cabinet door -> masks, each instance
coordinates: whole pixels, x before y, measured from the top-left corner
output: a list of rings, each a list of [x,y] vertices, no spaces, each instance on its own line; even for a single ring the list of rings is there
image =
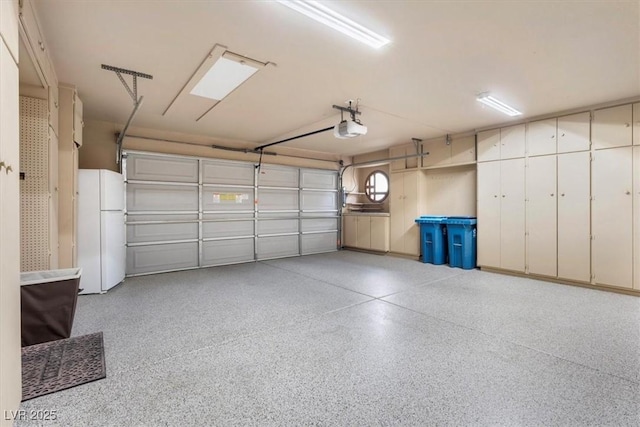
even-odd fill
[[[451,142],[451,164],[470,163],[476,161],[475,140],[475,136],[471,136],[454,139]]]
[[[51,128],[49,130],[49,193],[50,197],[49,202],[49,230],[50,256],[49,269],[58,269],[58,203],[58,138]]]
[[[420,164],[420,157],[416,157],[419,153],[417,148],[415,144],[412,144],[405,146],[405,156],[415,156],[411,157],[405,159],[407,169],[412,168],[417,168]]]
[[[633,147],[633,172],[634,180],[633,185],[634,203],[633,201],[634,211],[633,219],[634,241],[634,279],[633,286],[635,290],[640,290],[640,260],[639,262],[640,254],[640,147]]]
[[[390,251],[399,253],[404,252],[404,188],[403,173],[390,174],[390,191],[389,195],[390,205]]]
[[[527,147],[528,156],[535,156],[552,154],[556,154],[556,132],[557,120],[555,118],[528,123],[527,127],[527,133],[526,137]]]
[[[558,277],[560,278],[585,282],[589,282],[591,274],[591,254],[590,175],[590,152],[577,152],[576,153],[560,154],[557,159],[558,227],[557,247],[558,253]]]
[[[478,163],[477,168],[477,214],[478,218],[477,229],[477,250],[478,264],[482,266],[500,268],[500,221],[501,217],[500,206],[500,161],[493,161],[495,162]]]
[[[500,162],[501,167],[500,178],[501,183],[500,244],[500,264],[501,268],[515,271],[524,272],[525,266],[525,168],[524,159],[515,159]]]
[[[71,231],[72,253],[72,267],[77,267],[77,228],[78,208],[77,204],[78,200],[78,173],[79,167],[78,150],[75,146],[73,149],[73,179],[72,202],[72,227]]]
[[[54,133],[58,136],[59,128],[59,92],[57,86],[49,86],[48,90],[49,102],[49,124]]]
[[[18,0],[2,0],[0,3],[0,33],[13,57],[18,59],[19,53],[18,11],[19,9]]]
[[[557,132],[558,136],[557,152],[562,153],[580,151],[585,151],[590,149],[590,112],[585,112],[557,118],[558,120],[557,124],[558,130]]]
[[[372,216],[370,219],[370,238],[371,248],[372,250],[388,252],[389,250],[388,238],[389,234],[389,217],[382,217]]]
[[[356,246],[359,248],[370,249],[371,245],[370,220],[370,216],[356,216],[357,232],[357,242]]]
[[[633,104],[633,145],[640,145],[640,103]]]
[[[80,98],[76,94],[74,98],[74,112],[73,125],[74,141],[78,146],[82,146],[83,138],[83,129],[84,125],[83,116],[83,104]]]
[[[406,159],[399,160],[394,160],[390,162],[390,171],[400,171],[406,169]],[[405,156],[405,149],[404,145],[399,147],[393,147],[389,148],[389,158],[400,157]]]
[[[592,141],[595,149],[603,149],[631,145],[632,141],[632,104],[609,108],[594,111],[593,125],[592,126]]]
[[[480,132],[477,135],[477,162],[500,160],[500,129],[496,129]]]
[[[501,144],[500,151],[500,158],[503,159],[522,158],[525,154],[525,125],[521,124],[500,129],[500,140]]]
[[[593,194],[593,219],[592,226],[594,239],[593,244],[593,270],[595,283],[628,288],[632,286],[633,253],[632,220],[632,146],[599,151],[595,155],[593,163],[593,180],[592,184]]]
[[[356,247],[357,243],[357,216],[351,215],[344,215],[343,218],[343,246],[350,247]]]
[[[556,175],[556,155],[532,157],[528,159],[526,182],[526,194],[527,250],[527,257],[528,273],[557,277],[557,256]]]
[[[446,138],[438,138],[440,139],[425,142],[422,146],[423,154],[423,167],[429,167],[446,165],[451,163],[451,143],[447,144]]]
[[[418,178],[418,174],[423,172],[413,171],[415,172],[408,172],[404,174],[404,196],[403,201],[405,238],[404,239],[404,248],[403,252],[409,254],[418,256],[420,253],[420,237],[419,228],[415,221],[420,214],[419,209]]]

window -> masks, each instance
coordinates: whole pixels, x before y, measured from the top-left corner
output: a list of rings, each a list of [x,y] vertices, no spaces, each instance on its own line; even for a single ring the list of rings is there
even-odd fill
[[[380,203],[385,200],[388,195],[389,191],[389,181],[387,176],[384,172],[380,171],[373,171],[367,178],[365,182],[365,193],[368,199],[372,202]]]

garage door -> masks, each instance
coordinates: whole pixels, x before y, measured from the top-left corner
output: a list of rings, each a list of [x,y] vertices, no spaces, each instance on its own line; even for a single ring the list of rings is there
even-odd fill
[[[332,171],[263,165],[258,172],[252,163],[133,152],[124,155],[123,168],[126,179],[127,253],[127,275],[135,275],[238,263],[332,251],[337,249],[338,225],[337,173]]]

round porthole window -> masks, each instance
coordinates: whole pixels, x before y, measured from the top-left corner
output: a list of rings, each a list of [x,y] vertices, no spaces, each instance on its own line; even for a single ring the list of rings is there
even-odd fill
[[[388,177],[384,172],[377,170],[368,175],[365,182],[365,193],[367,197],[371,202],[378,203],[383,202],[387,197],[389,193],[389,181]]]

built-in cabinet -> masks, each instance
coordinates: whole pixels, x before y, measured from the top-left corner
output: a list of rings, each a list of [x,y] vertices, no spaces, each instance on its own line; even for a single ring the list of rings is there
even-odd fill
[[[59,139],[58,143],[59,165],[58,173],[59,215],[58,225],[59,231],[59,264],[60,268],[76,267],[77,253],[76,244],[77,222],[78,168],[78,150],[82,143],[82,104],[75,88],[71,86],[59,85],[60,106],[59,113]]]
[[[637,260],[640,255],[640,140],[640,104],[635,103],[542,120],[478,133],[478,265],[591,284],[640,289],[640,266]],[[526,154],[523,158],[509,158]]]
[[[358,214],[343,214],[343,246],[368,250],[387,252],[389,251],[389,214],[368,215]]]
[[[12,425],[11,418],[5,415],[12,411],[17,412],[21,398],[20,276],[20,231],[19,158],[19,91],[18,50],[18,2],[14,0],[2,0],[0,4],[0,193],[0,371],[2,378],[0,382],[0,409],[4,415],[0,420],[0,425],[7,426]]]
[[[419,228],[414,220],[425,210],[426,191],[425,177],[423,171],[411,171],[399,173],[392,173],[390,177],[390,251],[392,252],[416,256],[420,255],[420,241]]]
[[[513,271],[524,272],[525,262],[525,176],[524,159],[509,159],[511,160],[484,162],[478,163],[478,223],[477,227],[478,235],[477,241],[478,247],[478,264]]]
[[[419,150],[414,143],[389,148],[389,157],[392,158],[411,156],[411,157],[400,159],[390,161],[390,172],[399,171],[403,171],[407,169],[417,169],[420,163]]]
[[[427,141],[422,144],[422,166],[424,169],[443,168],[459,165],[466,165],[475,163],[476,152],[475,147],[475,135],[465,135],[467,136],[445,137]]]

